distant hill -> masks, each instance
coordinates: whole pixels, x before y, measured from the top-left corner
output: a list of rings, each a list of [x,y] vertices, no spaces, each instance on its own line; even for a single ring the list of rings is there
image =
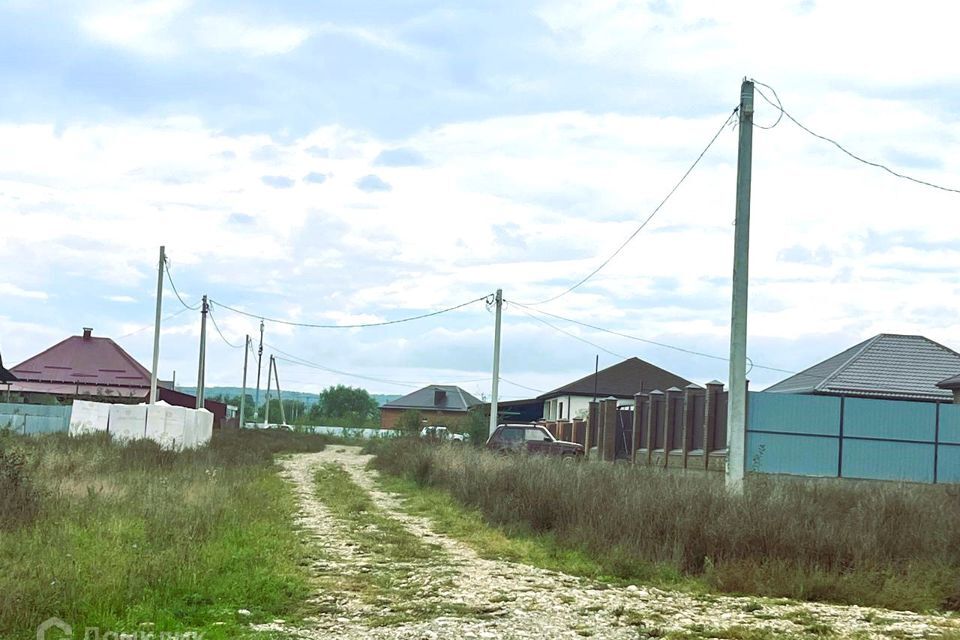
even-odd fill
[[[289,391],[283,390],[282,393],[285,400],[298,400],[303,402],[308,407],[318,402],[318,393],[309,393],[297,391]],[[241,392],[241,387],[223,387],[206,387],[205,394],[208,399],[214,396],[220,395],[231,396],[239,396]],[[370,394],[377,402],[381,406],[402,396],[399,395],[380,394]],[[191,394],[195,394],[195,387],[184,387],[178,386],[176,390]],[[260,389],[260,397],[262,402],[265,395],[265,387]],[[256,390],[249,388],[247,390],[248,395],[252,396]],[[276,388],[271,389],[271,397],[276,397]]]

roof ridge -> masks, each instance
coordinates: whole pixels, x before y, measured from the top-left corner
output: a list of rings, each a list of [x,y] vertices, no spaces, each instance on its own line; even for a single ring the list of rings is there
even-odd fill
[[[864,353],[867,349],[875,344],[880,338],[886,334],[881,333],[870,338],[863,342],[861,348],[859,349],[842,364],[829,374],[820,382],[813,389],[820,391],[827,387],[829,382],[839,376],[841,372],[845,370],[854,360]]]
[[[112,339],[108,337],[103,337],[103,339],[108,341],[118,352],[121,356],[127,360],[133,365],[135,369],[139,369],[138,372],[152,380],[152,372],[148,370],[142,365],[122,347]]]

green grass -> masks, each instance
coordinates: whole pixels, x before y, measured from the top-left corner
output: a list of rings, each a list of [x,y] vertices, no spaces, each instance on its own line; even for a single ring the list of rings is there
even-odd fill
[[[664,587],[924,611],[960,610],[960,501],[949,487],[846,482],[781,480],[767,477],[750,477],[743,495],[732,495],[710,477],[667,473],[632,465],[563,465],[544,457],[504,457],[471,448],[431,447],[409,439],[381,443],[372,465],[388,475],[384,485],[407,496],[410,509],[435,520],[446,532],[467,541],[485,554],[601,579],[641,582]]]
[[[22,471],[41,496],[39,513],[0,536],[0,637],[32,637],[37,624],[54,615],[72,624],[77,638],[89,627],[122,632],[201,632],[210,639],[252,636],[248,623],[300,616],[311,587],[301,560],[305,551],[291,523],[297,505],[289,487],[277,474],[272,459],[274,452],[322,450],[325,439],[294,434],[243,431],[216,433],[210,447],[181,453],[163,452],[151,442],[137,442],[121,447],[99,436],[70,438],[63,434],[38,437],[0,436],[0,449],[19,452],[25,461]],[[251,616],[237,614],[240,609],[250,610]]]

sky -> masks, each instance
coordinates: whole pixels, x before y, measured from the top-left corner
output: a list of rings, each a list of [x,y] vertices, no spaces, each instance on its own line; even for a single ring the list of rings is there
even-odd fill
[[[798,121],[872,161],[932,183],[960,189],[960,74],[955,33],[960,8],[935,0],[906,3],[782,1],[736,3],[590,0],[450,2],[407,0],[385,2],[124,0],[46,2],[0,0],[0,346],[5,365],[14,365],[85,327],[114,340],[150,367],[159,246],[166,246],[171,279],[188,306],[208,294],[213,304],[207,342],[207,386],[241,384],[245,335],[259,339],[259,317],[315,324],[361,324],[417,316],[504,291],[501,398],[529,398],[591,373],[597,353],[602,368],[634,355],[698,383],[727,379],[738,127],[724,124],[737,105],[744,76],[766,83]],[[751,388],[762,388],[880,332],[919,334],[960,350],[960,195],[906,181],[854,160],[794,125],[758,95],[754,128],[748,348]],[[373,392],[403,394],[426,384],[454,383],[479,396],[490,397],[494,314],[482,299],[450,313],[385,327],[319,329],[265,322],[265,354],[276,353],[282,387],[314,392],[334,383],[361,386]],[[160,377],[195,384],[201,314],[183,307],[167,280],[163,293]],[[597,275],[572,292],[529,311],[525,306],[560,294],[604,262],[662,201],[718,130],[722,131],[703,159],[645,228]],[[578,320],[637,340],[570,323],[553,316]]]

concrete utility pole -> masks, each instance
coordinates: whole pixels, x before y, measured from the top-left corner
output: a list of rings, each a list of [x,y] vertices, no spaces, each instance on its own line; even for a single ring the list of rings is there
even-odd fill
[[[502,302],[503,302],[502,289],[497,289],[495,297],[496,309],[495,332],[493,362],[492,385],[490,414],[489,427],[489,435],[492,435],[497,426],[498,418],[498,396],[499,378],[500,358]]]
[[[154,334],[151,385],[149,400],[149,404],[155,404],[157,396],[159,347],[162,300],[163,276],[165,265],[165,246],[160,246],[159,255],[159,262],[156,301],[155,330]]]
[[[286,424],[285,411],[283,404],[282,392],[280,386],[278,372],[275,358],[271,357],[271,362],[275,379],[278,397],[280,405],[281,415],[281,424]]]
[[[259,395],[261,371],[261,365],[263,350],[264,322],[261,319],[260,328],[260,339],[257,357],[257,379],[255,397],[255,421],[258,416],[259,410]]]
[[[754,98],[754,84],[746,79],[742,82],[739,112],[739,143],[737,177],[734,261],[732,289],[732,302],[728,409],[726,486],[730,491],[742,492],[745,467],[746,423],[746,351],[747,337],[750,203]]]
[[[205,338],[206,332],[206,322],[209,309],[207,294],[202,297],[202,312],[200,340],[200,348],[198,374],[197,389],[196,391],[197,403],[196,409],[204,408],[205,370],[205,358],[206,342]]]
[[[239,417],[238,425],[241,430],[244,426],[245,404],[245,396],[247,380],[248,359],[251,343],[251,339],[248,333],[245,337],[244,352],[244,360],[242,380],[242,390],[240,398]]]
[[[268,364],[268,374],[265,401],[264,420],[263,425],[266,429],[269,425],[269,411],[270,389],[270,385],[271,379],[270,372],[272,368],[273,360],[273,355],[271,355]]]

